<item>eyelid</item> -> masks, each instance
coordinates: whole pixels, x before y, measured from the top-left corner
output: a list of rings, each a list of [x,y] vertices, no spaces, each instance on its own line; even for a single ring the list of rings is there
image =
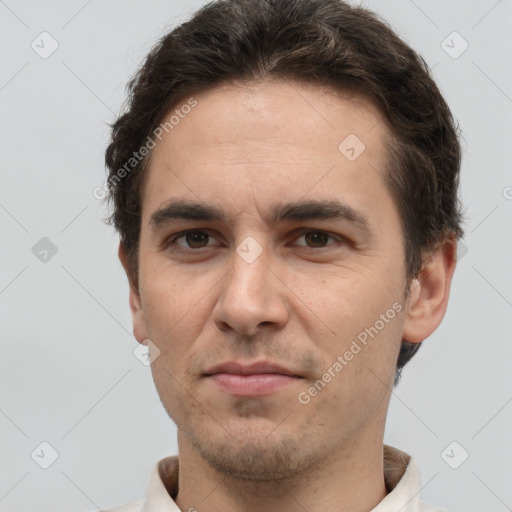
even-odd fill
[[[185,249],[188,249],[194,251],[198,251],[206,248],[211,246],[209,245],[202,248],[195,249],[177,244],[176,245],[176,241],[181,238],[186,237],[187,234],[196,233],[202,233],[208,235],[212,239],[217,239],[211,234],[210,230],[206,229],[196,228],[198,229],[190,229],[179,232],[172,235],[165,239],[162,246],[164,249],[168,248],[172,245]]]
[[[334,243],[330,243],[325,246],[321,247],[310,247],[306,245],[299,244],[300,247],[304,247],[308,249],[318,250],[327,248],[337,242],[346,242],[345,238],[339,235],[336,235],[327,231],[322,230],[318,229],[306,228],[302,228],[298,233],[293,240],[296,240],[310,233],[320,233],[326,235],[330,238],[334,240]]]
[[[311,228],[302,228],[295,231],[293,238],[293,242],[309,233],[320,233],[326,235],[335,241],[321,247],[310,247],[305,244],[297,244],[299,247],[316,251],[323,249],[326,249],[338,242],[345,243],[350,243],[350,241],[345,237],[341,235],[337,235],[330,232],[319,229]],[[173,245],[180,248],[196,252],[212,246],[210,244],[204,247],[194,249],[189,247],[179,245],[175,242],[181,238],[186,237],[187,234],[194,233],[203,233],[207,235],[212,239],[216,239],[216,236],[208,229],[195,228],[183,231],[174,234],[167,238],[162,244],[162,248],[166,249]]]

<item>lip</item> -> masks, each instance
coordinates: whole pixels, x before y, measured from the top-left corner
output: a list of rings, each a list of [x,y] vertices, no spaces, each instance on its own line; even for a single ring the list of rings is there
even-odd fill
[[[301,376],[282,366],[268,361],[261,361],[248,364],[244,364],[234,361],[230,361],[214,366],[205,372],[205,376],[221,391],[234,396],[262,396],[272,394],[302,378]]]
[[[275,363],[267,361],[259,361],[248,364],[243,364],[236,361],[229,361],[213,366],[204,373],[208,376],[221,373],[240,375],[274,374],[286,375],[290,376],[299,377],[295,372]]]

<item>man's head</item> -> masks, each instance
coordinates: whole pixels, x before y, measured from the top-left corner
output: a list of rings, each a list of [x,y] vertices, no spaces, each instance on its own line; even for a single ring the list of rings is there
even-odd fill
[[[131,283],[130,301],[137,341],[151,340],[162,351],[151,367],[162,402],[186,439],[212,466],[244,476],[277,478],[319,461],[346,440],[368,440],[383,427],[391,387],[402,367],[443,319],[455,262],[455,241],[462,233],[457,195],[460,150],[451,114],[421,59],[370,12],[333,0],[236,0],[213,2],[161,40],[131,83],[128,110],[113,125],[113,138],[106,155],[113,212],[110,220],[121,234],[120,256]],[[265,394],[249,397],[211,376],[217,364],[235,360],[242,364],[266,360],[280,365],[295,375]]]

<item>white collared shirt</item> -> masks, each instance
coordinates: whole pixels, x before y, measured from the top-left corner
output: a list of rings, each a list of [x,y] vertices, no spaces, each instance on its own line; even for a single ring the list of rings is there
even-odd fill
[[[421,484],[419,468],[415,460],[405,453],[388,445],[384,445],[384,474],[386,486],[390,491],[387,495],[371,512],[445,512],[441,509],[430,506],[421,500]],[[172,456],[160,460],[154,467],[151,473],[145,499],[112,509],[107,510],[103,512],[182,512],[173,500],[178,490],[178,456]]]

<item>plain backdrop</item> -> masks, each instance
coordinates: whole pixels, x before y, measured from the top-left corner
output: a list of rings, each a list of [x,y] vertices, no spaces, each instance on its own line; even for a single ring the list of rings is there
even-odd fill
[[[117,257],[118,236],[101,221],[108,213],[92,192],[105,181],[103,154],[109,139],[108,123],[119,113],[125,98],[125,84],[157,39],[204,3],[197,0],[78,0],[58,1],[0,0],[0,329],[0,512],[22,511],[61,512],[98,510],[142,498],[151,468],[159,459],[177,452],[175,427],[161,406],[149,371],[132,352],[138,346],[132,335],[127,282]],[[424,56],[462,129],[464,153],[461,194],[466,210],[466,233],[445,320],[405,370],[401,383],[393,392],[384,441],[413,455],[421,466],[424,498],[451,512],[512,511],[512,392],[510,362],[512,358],[512,175],[510,169],[510,138],[512,131],[512,2],[508,0],[382,0],[363,3],[381,14],[406,41]]]

